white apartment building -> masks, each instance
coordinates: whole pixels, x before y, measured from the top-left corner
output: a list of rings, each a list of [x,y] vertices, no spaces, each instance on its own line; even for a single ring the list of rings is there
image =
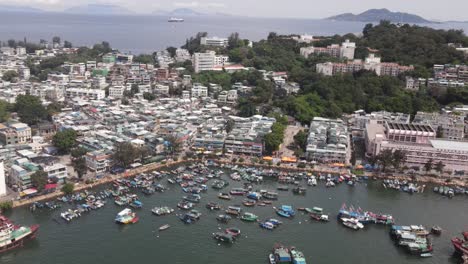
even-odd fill
[[[218,55],[213,51],[208,51],[204,53],[195,53],[193,56],[192,61],[194,68],[195,72],[208,71],[212,71],[215,67],[219,66],[223,66],[229,61],[229,57],[225,55]]]
[[[10,128],[14,129],[16,132],[17,137],[18,141],[18,144],[23,144],[31,142],[31,129],[27,124],[23,123],[15,123],[10,125]]]
[[[116,98],[122,98],[125,90],[126,90],[125,86],[113,86],[109,87],[109,97]]]
[[[340,50],[340,58],[346,58],[351,60],[354,59],[355,51],[356,47],[356,43],[348,41],[350,40],[346,38],[345,42],[342,43]]]
[[[55,163],[55,164],[43,167],[44,172],[46,172],[48,176],[49,179],[54,178],[58,179],[59,182],[63,182],[68,176],[67,167],[64,165],[60,163]]]
[[[67,88],[65,93],[67,98],[82,97],[87,97],[91,99],[97,100],[101,100],[105,98],[105,90],[94,89],[74,88]]]
[[[5,172],[3,159],[2,161],[1,159],[0,164],[0,197],[3,196],[5,196],[7,194],[6,183]]]
[[[200,44],[202,45],[213,46],[224,47],[228,46],[228,38],[210,37],[202,37],[200,40]]]
[[[191,60],[191,56],[188,50],[179,48],[177,50],[176,48],[175,60],[178,62],[185,62],[187,60]]]
[[[169,86],[165,85],[163,85],[157,84],[154,89],[154,93],[156,94],[163,95],[169,95],[169,90],[170,90]]]
[[[208,95],[208,89],[207,87],[202,85],[198,83],[195,83],[192,87],[191,92],[191,96],[194,97],[207,97]]]

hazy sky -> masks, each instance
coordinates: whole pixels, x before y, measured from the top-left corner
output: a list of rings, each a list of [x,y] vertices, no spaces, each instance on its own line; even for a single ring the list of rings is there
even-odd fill
[[[448,20],[461,20],[468,21],[468,0],[390,0],[279,0],[126,0],[76,0],[72,1],[66,0],[0,0],[0,4],[17,5],[23,5],[56,11],[73,6],[93,3],[106,4],[116,4],[122,6],[139,13],[150,13],[155,10],[170,10],[185,7],[194,9],[198,11],[211,12],[218,12],[239,15],[266,17],[287,17],[310,18],[321,18],[345,12],[359,13],[370,8],[387,8],[393,11],[399,11],[417,14],[429,19]]]

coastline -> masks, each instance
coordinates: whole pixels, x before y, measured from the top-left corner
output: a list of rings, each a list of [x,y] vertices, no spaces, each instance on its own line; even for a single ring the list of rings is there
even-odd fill
[[[124,173],[112,175],[113,174],[108,174],[103,178],[89,184],[76,184],[74,192],[77,192],[96,187],[101,185],[110,183],[118,179],[132,177],[138,174],[150,171],[159,170],[186,163],[203,162],[203,160],[198,160],[188,159],[163,164],[159,163],[151,163],[135,169],[133,170],[129,170]],[[401,175],[388,176],[374,173],[365,173],[362,175],[357,175],[357,177],[368,177],[375,180],[396,179],[401,180],[412,181],[420,183],[427,183],[439,185],[444,185],[466,187],[468,187],[467,180],[451,178],[450,184],[445,181],[449,178],[444,177],[436,178],[428,176],[418,176],[414,180],[411,176]],[[311,173],[326,173],[343,175],[348,173],[348,169],[334,170],[322,170],[311,168],[301,168],[285,166],[259,164],[248,162],[233,162],[225,160],[215,160],[213,164],[227,164],[244,166],[249,167],[256,167],[266,169],[273,169],[285,171],[293,171]],[[13,208],[24,206],[37,202],[53,199],[65,194],[62,191],[58,190],[52,193],[36,196],[30,199],[20,200],[13,201]]]

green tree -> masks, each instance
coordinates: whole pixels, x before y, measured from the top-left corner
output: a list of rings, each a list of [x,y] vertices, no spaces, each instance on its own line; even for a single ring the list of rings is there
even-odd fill
[[[429,159],[428,159],[426,163],[424,165],[425,170],[427,173],[431,171],[433,168],[433,159],[431,158]]]
[[[18,74],[17,72],[13,70],[9,70],[9,71],[4,72],[2,78],[3,81],[12,82],[16,80],[17,77],[18,79]]]
[[[166,49],[169,53],[171,57],[175,57],[177,48],[170,46],[171,47],[167,47]]]
[[[445,166],[445,164],[441,161],[440,161],[436,163],[435,166],[435,170],[440,173],[442,173]]]
[[[60,154],[65,154],[69,153],[76,144],[76,141],[77,135],[75,131],[71,129],[65,129],[67,130],[60,131],[55,134],[52,141],[54,145],[58,150]]]
[[[114,151],[112,156],[113,158],[114,163],[123,167],[124,168],[128,168],[129,165],[135,162],[135,160],[139,158],[140,156],[139,149],[129,142],[123,142],[121,143],[117,143],[114,147]]]
[[[61,189],[62,192],[67,195],[72,194],[74,190],[74,186],[75,187],[73,183],[67,183],[63,185]]]
[[[381,151],[378,156],[378,161],[381,166],[382,166],[382,170],[385,172],[388,167],[393,163],[393,154],[391,150],[390,149],[386,149],[382,151]]]
[[[144,64],[149,64],[153,65],[155,64],[155,60],[153,56],[150,54],[141,54],[135,57],[134,57],[133,61],[136,62]]]
[[[131,91],[130,89],[131,95],[132,98],[135,94],[139,93],[139,88],[138,84],[132,84],[131,87]]]
[[[182,147],[182,142],[174,135],[169,135],[165,137],[165,141],[167,152],[169,155],[174,156],[181,151]]]
[[[7,102],[3,100],[0,100],[0,122],[4,122],[8,120],[10,116],[11,105]]]
[[[152,101],[156,99],[156,96],[152,93],[147,92],[143,93],[143,98],[149,101]]]
[[[30,95],[18,95],[16,99],[15,107],[14,107],[19,116],[21,121],[28,124],[28,125],[32,125],[36,124],[42,120],[45,120],[47,117],[47,111],[43,105],[39,97],[34,96]]]
[[[72,48],[73,44],[72,46],[72,43],[66,40],[64,42],[64,48]]]
[[[83,179],[84,174],[85,176],[88,170],[85,156],[87,152],[87,150],[81,147],[79,147],[71,150],[71,163],[74,170],[77,174],[79,179]]]
[[[294,143],[299,150],[300,148],[303,152],[304,151],[306,150],[308,135],[308,133],[303,130],[301,130],[292,138],[294,139]]]
[[[40,192],[45,189],[44,188],[48,181],[48,177],[47,173],[42,170],[38,170],[31,175],[31,182],[34,187],[36,187],[39,192]]]
[[[407,159],[407,155],[405,151],[399,150],[395,150],[392,155],[392,164],[395,169],[399,169],[401,165],[401,164],[405,163]]]

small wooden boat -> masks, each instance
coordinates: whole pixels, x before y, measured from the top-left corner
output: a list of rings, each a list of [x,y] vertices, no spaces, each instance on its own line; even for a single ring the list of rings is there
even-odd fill
[[[423,253],[421,254],[420,255],[420,256],[426,258],[434,256],[430,253]]]
[[[433,226],[431,229],[431,233],[435,235],[440,235],[442,232],[442,228],[438,226]]]
[[[166,224],[164,225],[160,227],[159,226],[159,231],[163,231],[171,227],[170,226],[169,224]]]

